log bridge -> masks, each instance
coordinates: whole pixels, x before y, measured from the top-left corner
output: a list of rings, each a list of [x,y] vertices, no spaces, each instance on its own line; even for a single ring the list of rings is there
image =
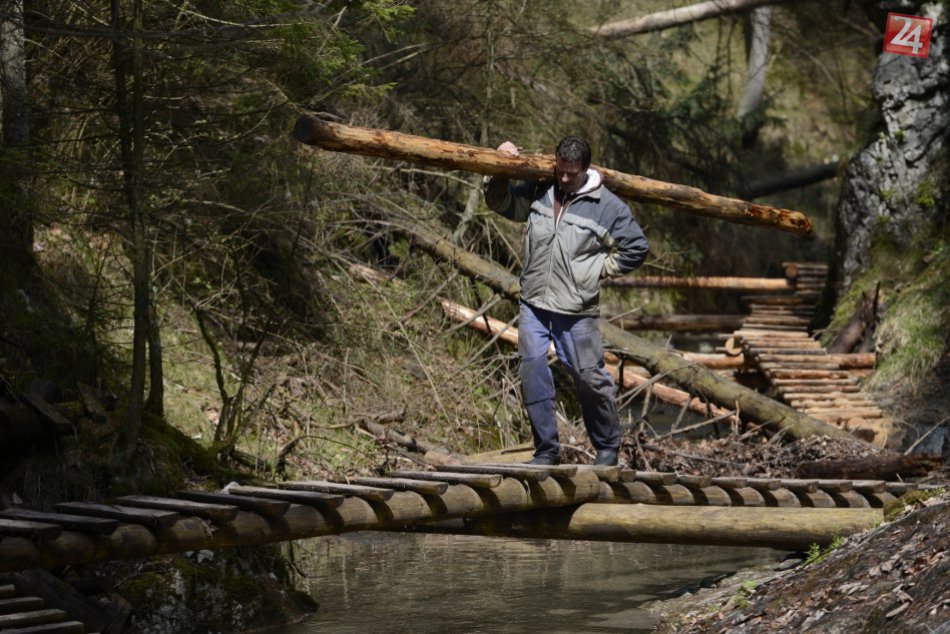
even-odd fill
[[[748,368],[754,369],[767,381],[770,394],[805,414],[853,433],[882,447],[892,431],[893,423],[873,401],[862,393],[860,382],[871,370],[857,360],[858,355],[848,355],[854,363],[850,365],[829,354],[822,345],[811,337],[808,328],[814,315],[816,303],[826,284],[827,265],[812,263],[784,263],[785,275],[790,281],[791,293],[750,295],[743,298],[750,308],[750,313],[733,333],[725,348],[734,350],[740,347]],[[873,367],[873,355],[869,366]]]
[[[518,464],[484,463],[437,467],[437,471],[399,471],[380,478],[351,478],[347,481],[292,481],[270,486],[230,486],[225,492],[181,491],[174,497],[135,495],[120,497],[111,504],[71,502],[56,504],[54,512],[15,508],[0,511],[0,572],[236,546],[262,544],[358,531],[422,529],[435,522],[445,531],[445,520],[460,520],[470,527],[480,518],[491,517],[492,534],[500,534],[501,518],[517,518],[518,537],[554,537],[696,544],[726,544],[799,549],[868,527],[880,520],[880,509],[901,494],[925,486],[913,483],[858,480],[806,480],[700,476],[577,465],[546,467]],[[593,530],[588,520],[575,526],[573,517],[595,517],[605,513],[604,528]],[[553,531],[555,518],[570,518],[561,535]],[[547,528],[534,533],[534,524]],[[672,524],[663,518],[678,517]]]
[[[229,486],[224,492],[182,491],[172,498],[129,494],[109,504],[73,502],[57,504],[54,512],[12,508],[0,511],[0,630],[7,634],[86,633],[84,622],[72,620],[68,611],[48,606],[49,599],[28,595],[10,572],[208,549],[279,542],[366,530],[433,532],[511,537],[718,545],[763,546],[800,551],[880,524],[883,506],[906,492],[935,485],[864,480],[815,480],[701,476],[582,465],[539,466],[507,463],[482,463],[436,467],[437,471],[396,471],[385,477],[354,477],[344,481],[295,481],[266,486]]]

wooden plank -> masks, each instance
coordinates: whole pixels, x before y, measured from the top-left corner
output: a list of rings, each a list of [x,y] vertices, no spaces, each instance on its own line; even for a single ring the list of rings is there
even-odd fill
[[[516,466],[520,468],[526,468],[538,471],[542,471],[547,473],[553,477],[572,477],[576,475],[578,469],[578,465],[569,465],[565,464],[559,465],[540,465],[522,464],[514,465],[511,463],[503,463],[486,462],[482,463],[470,463],[473,464],[494,467],[500,466],[503,467],[509,467]]]
[[[882,480],[855,480],[851,482],[853,490],[863,494],[868,493],[882,493],[887,491],[887,483]]]
[[[433,495],[437,496],[446,492],[448,488],[448,483],[400,478],[366,477],[348,477],[348,482],[353,484],[385,488],[391,488],[398,491],[410,491],[424,495]]]
[[[14,597],[10,598],[0,599],[0,615],[5,615],[19,612],[34,611],[42,608],[44,604],[43,598],[38,597]]]
[[[42,419],[55,426],[59,431],[64,432],[74,429],[75,425],[72,421],[59,412],[56,408],[45,400],[40,395],[29,391],[21,393],[22,400]]]
[[[30,626],[7,630],[3,630],[4,634],[84,634],[86,631],[85,626],[82,622],[76,621],[63,621],[61,622]]]
[[[450,484],[456,484],[468,486],[477,489],[490,489],[495,488],[501,484],[503,477],[499,474],[482,474],[415,471],[394,471],[389,474],[390,476],[410,479],[443,482]]]
[[[774,369],[766,372],[777,379],[851,379],[846,371],[834,370],[810,370],[798,369],[790,370]]]
[[[577,465],[578,472],[582,472],[589,471],[594,473],[601,482],[620,482],[621,466],[603,465]]]
[[[748,486],[758,491],[772,491],[781,488],[781,480],[773,478],[753,478],[749,477],[747,481]]]
[[[743,323],[747,333],[751,329],[772,330],[772,331],[788,333],[798,333],[805,334],[804,327],[794,324],[789,324],[771,323],[767,321],[761,321],[750,318]]]
[[[678,475],[677,479],[677,483],[691,489],[696,488],[703,488],[711,486],[712,482],[712,478],[710,476],[698,475]]]
[[[76,502],[67,502],[55,504],[57,510],[67,513],[107,518],[137,524],[151,528],[167,528],[176,523],[181,516],[176,512],[128,507],[126,506]]]
[[[801,354],[796,352],[788,353],[768,353],[756,351],[755,356],[759,361],[764,363],[777,362],[792,362],[797,363],[815,360],[819,362],[824,362],[824,360],[829,358],[829,354]]]
[[[813,370],[838,371],[838,367],[837,363],[823,362],[819,360],[813,361],[804,360],[799,362],[767,362],[759,363],[759,367],[763,370],[772,372],[784,370],[792,371],[793,370]],[[814,357],[814,359],[821,359],[821,357]]]
[[[381,502],[389,500],[394,494],[393,490],[384,488],[336,483],[325,481],[291,481],[279,483],[278,487],[285,489],[299,491],[316,492],[328,494],[335,494],[358,497],[367,500]]]
[[[0,584],[0,599],[10,598],[16,596],[16,590],[15,586],[9,583]]]
[[[840,408],[812,407],[805,410],[811,416],[818,417],[840,418],[845,420],[853,418],[884,418],[883,412],[875,406],[867,408],[850,408],[846,409]]]
[[[621,472],[621,481],[627,482],[638,481],[653,485],[671,485],[677,483],[678,474],[671,472],[651,472],[641,471],[625,470]]]
[[[804,299],[795,295],[789,294],[778,294],[774,295],[758,294],[740,296],[740,299],[748,304],[779,305],[800,305],[806,303]]]
[[[264,517],[279,517],[285,514],[290,506],[290,501],[256,497],[252,497],[234,494],[219,492],[191,491],[177,491],[178,496],[184,499],[200,502],[234,505],[242,510],[256,513]]]
[[[853,481],[841,479],[818,479],[818,488],[827,492],[845,492],[853,490]]]
[[[542,482],[548,479],[549,473],[532,469],[521,466],[509,466],[503,467],[497,466],[461,465],[436,465],[436,470],[440,472],[450,472],[484,474],[497,474],[505,476],[512,477],[530,482]]]
[[[63,531],[62,526],[47,523],[24,520],[2,518],[0,521],[0,534],[7,536],[13,536],[24,537],[33,540],[52,540],[57,538]]]
[[[118,498],[117,502],[133,507],[177,512],[183,515],[195,516],[212,522],[216,524],[226,523],[234,519],[239,511],[238,506],[185,500],[180,499],[141,495],[130,495]]]
[[[817,480],[791,479],[781,479],[781,486],[793,492],[799,492],[799,491],[811,493],[818,491],[819,489]]]
[[[0,512],[0,517],[56,524],[70,530],[97,535],[110,535],[119,527],[119,522],[114,519],[99,518],[77,515],[36,511],[27,509],[7,509]]]
[[[813,394],[824,394],[828,393],[847,394],[851,394],[860,392],[860,387],[852,382],[852,383],[844,385],[826,385],[822,384],[804,385],[796,384],[780,385],[785,393],[785,398],[801,397]]]
[[[7,615],[0,615],[0,630],[36,625],[40,625],[65,620],[67,614],[65,611],[57,609],[43,609]]]
[[[744,477],[735,477],[728,476],[724,477],[714,477],[710,480],[712,485],[725,489],[745,488],[749,486],[749,479]]]
[[[769,345],[765,346],[748,346],[752,356],[764,354],[778,354],[788,356],[797,356],[806,357],[811,356],[820,357],[824,357],[828,356],[824,348],[818,347],[810,349],[802,349],[794,346],[784,347],[777,347]]]
[[[259,497],[279,500],[314,507],[337,508],[345,501],[345,496],[324,493],[249,486],[230,486],[227,491],[232,494],[250,497]]]

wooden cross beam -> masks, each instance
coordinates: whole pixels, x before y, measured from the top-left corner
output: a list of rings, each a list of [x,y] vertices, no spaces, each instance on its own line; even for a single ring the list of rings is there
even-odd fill
[[[528,180],[553,180],[555,157],[550,155],[522,155],[516,157],[496,150],[389,131],[338,124],[305,115],[298,118],[293,135],[298,141],[325,149],[492,175]],[[661,205],[699,215],[717,218],[737,223],[774,228],[801,236],[808,236],[812,230],[812,221],[802,212],[773,207],[707,193],[697,188],[655,180],[602,167],[596,167],[603,175],[605,184],[619,196],[634,201]]]

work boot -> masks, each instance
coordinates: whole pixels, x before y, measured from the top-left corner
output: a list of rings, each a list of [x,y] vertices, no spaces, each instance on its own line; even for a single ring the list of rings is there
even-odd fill
[[[554,466],[561,464],[559,456],[547,454],[543,454],[542,455],[534,456],[527,464],[533,465]]]
[[[618,464],[618,450],[614,449],[602,449],[597,450],[593,465],[605,465],[614,466]]]

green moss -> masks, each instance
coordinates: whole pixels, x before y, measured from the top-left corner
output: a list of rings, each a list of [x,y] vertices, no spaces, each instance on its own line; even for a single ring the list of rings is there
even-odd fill
[[[925,258],[920,257],[920,251],[911,250],[910,256],[915,256],[918,264],[926,262],[924,269],[905,286],[896,287],[888,296],[886,310],[876,334],[882,360],[876,373],[869,381],[870,386],[881,386],[896,381],[908,381],[914,385],[936,366],[948,347],[950,328],[950,275],[950,242],[942,238]]]
[[[879,387],[899,380],[912,386],[921,379],[934,367],[948,347],[947,334],[950,330],[950,285],[946,282],[950,275],[950,231],[945,228],[941,234],[923,236],[909,246],[900,245],[888,231],[880,235],[870,248],[868,268],[855,279],[845,294],[839,298],[834,317],[822,340],[826,345],[841,330],[855,312],[863,294],[872,292],[879,285],[879,300],[883,314],[875,336],[881,359],[878,370],[869,380],[868,386]]]
[[[884,520],[889,522],[893,521],[903,514],[907,507],[916,505],[931,498],[940,496],[946,492],[946,488],[936,488],[938,489],[909,491],[897,499],[887,503],[883,509]]]
[[[916,200],[917,204],[926,209],[930,209],[934,207],[936,203],[936,199],[937,189],[932,179],[926,179],[921,181],[918,187],[917,196]]]

